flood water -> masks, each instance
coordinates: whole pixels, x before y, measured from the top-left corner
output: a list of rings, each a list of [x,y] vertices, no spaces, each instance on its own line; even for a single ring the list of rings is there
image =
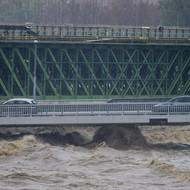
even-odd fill
[[[141,146],[132,147],[124,149],[116,148],[103,141],[98,143],[92,147],[77,146],[65,144],[61,145],[52,144],[39,138],[34,135],[25,135],[17,139],[5,139],[1,138],[0,143],[0,190],[68,190],[82,190],[86,189],[91,190],[131,190],[135,189],[148,190],[189,190],[190,184],[190,149],[160,148],[148,148]],[[164,144],[172,142],[181,145],[186,144],[190,144],[190,126],[181,126],[173,127],[142,127],[141,131],[148,143],[155,144],[160,143]],[[84,127],[82,130],[86,130]],[[114,134],[116,138],[118,137]]]

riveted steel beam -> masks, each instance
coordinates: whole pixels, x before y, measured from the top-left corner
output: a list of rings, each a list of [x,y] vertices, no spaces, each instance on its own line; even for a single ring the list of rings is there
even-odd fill
[[[41,60],[39,57],[38,53],[35,52],[34,49],[31,49],[31,51],[32,51],[34,56],[36,56],[37,62],[39,65],[43,73],[45,78],[50,86],[52,91],[53,91],[53,95],[56,96],[58,96],[58,93],[55,87],[50,79],[50,78]]]
[[[113,79],[113,78],[109,72],[107,65],[106,67],[106,62],[104,61],[103,60],[98,50],[96,48],[95,52],[97,56],[99,59],[99,60],[102,64],[104,70],[106,74],[106,77],[110,82],[113,86],[116,91],[117,95],[119,95],[120,94],[118,90],[115,85],[115,83]],[[111,93],[110,91],[108,95],[109,95],[110,97]]]
[[[175,87],[175,86],[179,80],[182,75],[182,74],[186,68],[188,64],[189,66],[190,63],[190,55],[187,60],[184,62],[182,67],[176,75],[175,77],[175,81],[174,79],[170,86],[169,90],[169,94],[171,94]]]
[[[61,77],[61,78],[64,82],[68,90],[69,91],[71,96],[74,96],[74,93],[72,89],[67,81],[65,76],[63,72],[62,71],[61,66],[58,64],[54,54],[52,52],[50,48],[47,48],[47,50],[50,55],[52,59],[55,64],[55,66]]]
[[[126,89],[125,94],[124,92],[124,96],[127,96],[129,89],[132,89],[133,94],[131,95],[137,95],[134,84],[133,84],[136,79],[135,77],[136,77],[135,73],[134,73],[136,68],[134,68],[136,63],[133,60],[133,59],[138,52],[138,50],[136,49],[132,49],[132,54],[131,51],[130,53],[128,49],[124,49],[126,56],[127,54],[128,60],[128,65],[129,63],[131,67],[130,69],[131,73],[131,77],[127,80],[129,81],[128,86]],[[124,67],[124,72],[125,72],[127,68],[127,64],[125,68]]]
[[[0,64],[1,68],[0,75],[0,87],[2,92],[0,92],[1,97],[25,96],[32,97],[31,87],[33,83],[33,65],[35,55],[37,59],[37,95],[41,99],[55,98],[53,99],[66,98],[107,98],[131,96],[141,96],[145,97],[154,96],[170,96],[190,94],[190,46],[177,45],[163,45],[159,43],[154,45],[144,44],[138,44],[120,43],[116,44],[108,43],[55,43],[53,42],[39,43],[37,53],[35,54],[33,42],[27,43],[14,42],[7,44],[0,43]]]
[[[120,65],[118,60],[115,54],[113,49],[111,49],[110,52],[111,54],[114,58],[115,62],[116,62],[118,67],[120,71],[119,75],[120,74],[117,81],[112,88],[110,93],[112,93],[114,89],[115,87],[116,89],[116,86],[120,83],[120,79],[124,79],[126,82],[129,90],[131,90],[132,94],[134,94],[133,89],[132,90],[131,85],[128,81],[127,76],[123,73],[126,71],[128,64],[127,62],[123,63],[125,64],[124,68],[120,67],[122,66]],[[122,51],[124,54],[123,48]]]
[[[90,94],[87,88],[82,79],[80,74],[79,73],[78,68],[77,70],[77,65],[74,64],[74,62],[66,49],[63,49],[63,51],[68,59],[69,61],[68,63],[70,64],[73,70],[76,75],[77,79],[77,84],[75,84],[75,86],[78,90],[78,86],[81,85],[84,91],[86,96],[90,96]]]
[[[0,79],[0,84],[4,91],[6,95],[6,96],[10,97],[11,95],[5,85],[1,78]]]
[[[105,92],[98,81],[95,75],[93,69],[91,64],[90,66],[90,63],[87,59],[82,49],[80,49],[80,53],[82,56],[84,60],[84,62],[86,65],[89,71],[92,76],[91,80],[94,80],[98,87],[101,92],[102,95],[105,96]]]
[[[165,71],[162,75],[160,79],[160,81],[156,89],[155,94],[157,94],[157,93],[161,88],[161,86],[166,79],[167,77],[168,79],[169,72],[170,72],[178,57],[180,52],[179,51],[173,56],[175,57],[171,57],[169,61],[168,59],[169,63],[167,63],[166,68],[167,66],[167,70],[165,70]],[[163,58],[163,53],[162,56],[161,56],[159,60],[158,58],[158,63],[156,64],[160,64],[162,59],[161,58]],[[164,93],[167,95],[169,95],[168,90],[167,88],[167,92]],[[169,52],[169,50],[167,53],[168,56]],[[170,75],[169,78],[171,77]]]
[[[26,62],[23,57],[23,56],[19,50],[19,48],[18,50],[17,48],[13,50],[17,53],[20,60],[26,72],[29,77],[29,78],[33,83],[34,81],[34,79],[32,73],[30,69],[26,63]],[[41,95],[42,97],[42,92],[37,83],[37,91],[40,97]],[[17,61],[19,61],[18,59]]]
[[[145,91],[147,96],[151,96],[152,92],[153,91],[149,90],[149,86],[151,86],[151,81],[154,81],[158,86],[159,84],[156,78],[155,72],[157,68],[158,65],[157,64],[153,64],[152,60],[149,58],[148,58],[151,54],[153,57],[153,51],[150,49],[146,55],[144,54],[142,50],[140,50],[140,52],[143,58],[143,62],[142,63],[143,65],[147,65],[147,71],[150,71],[148,72],[147,73],[145,79],[142,79],[141,77],[142,83],[143,85],[141,90],[140,90],[139,94],[143,94],[144,89]],[[163,91],[161,88],[160,90],[163,92]],[[143,70],[142,72],[144,72]]]
[[[12,76],[14,79],[14,80],[16,83],[20,91],[22,96],[26,96],[26,93],[23,88],[20,82],[17,77],[15,72],[14,72],[12,67],[11,66],[10,60],[6,57],[6,54],[5,54],[3,49],[1,47],[0,52],[0,53],[4,61],[4,62],[8,68],[8,69],[12,75]]]

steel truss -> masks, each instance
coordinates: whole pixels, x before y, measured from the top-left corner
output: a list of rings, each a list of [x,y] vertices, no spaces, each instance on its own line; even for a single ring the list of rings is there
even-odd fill
[[[74,44],[64,43],[56,44],[52,42],[46,43],[39,43],[36,55],[34,49],[34,44],[30,43],[9,43],[0,43],[0,96],[4,98],[9,98],[14,96],[24,97],[28,97],[32,96],[33,80],[33,67],[35,55],[37,60],[37,94],[38,98],[44,99],[52,97],[56,99],[59,98],[104,98],[134,96],[142,96],[146,97],[155,96],[166,96],[190,94],[190,46],[180,45],[164,45],[158,44],[156,45],[144,44]]]

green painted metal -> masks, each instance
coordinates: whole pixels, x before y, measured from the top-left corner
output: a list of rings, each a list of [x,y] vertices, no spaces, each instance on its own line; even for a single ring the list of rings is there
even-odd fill
[[[68,63],[70,64],[71,68],[73,71],[74,76],[76,76],[75,85],[76,88],[73,89],[75,89],[75,93],[78,94],[78,90],[79,88],[83,89],[84,92],[88,97],[90,94],[87,88],[88,88],[86,84],[85,86],[85,81],[82,80],[82,77],[79,72],[80,72],[79,69],[83,69],[84,68],[79,68],[79,64],[76,63],[79,63],[78,55],[79,57],[78,52],[76,48],[75,51],[73,51],[74,54],[72,55],[70,55],[68,51],[66,50],[68,49],[63,49],[63,53],[64,52],[66,56],[65,58],[68,59],[69,62]],[[72,56],[74,55],[74,57]],[[74,60],[75,58],[75,62]]]
[[[53,63],[54,63],[58,73],[59,73],[61,78],[65,84],[71,96],[74,96],[74,93],[71,88],[68,82],[67,81],[65,76],[63,72],[62,73],[61,65],[58,64],[54,55],[50,49],[49,48],[47,49],[52,59]],[[58,90],[61,92],[62,90],[63,89]],[[61,89],[61,86],[60,87]]]
[[[33,51],[34,58],[36,55],[37,61],[38,65],[39,64],[41,71],[41,73],[42,71],[45,78],[49,84],[50,90],[49,88],[48,93],[53,93],[53,95],[58,96],[58,93],[56,88],[54,84],[53,86],[52,80],[50,80],[48,72],[45,68],[43,62],[42,64],[42,60],[40,59],[38,54],[36,53],[35,53],[34,49],[31,49],[32,53]],[[48,71],[51,72],[51,70]]]
[[[92,65],[87,59],[82,50],[80,50],[80,52],[84,60],[84,64],[85,63],[88,70],[89,70],[89,74],[91,74],[92,78],[91,76],[91,81],[93,79],[95,82],[97,86],[101,92],[102,95],[105,96],[105,92],[104,91],[97,80],[96,75],[95,75],[93,70]],[[90,90],[91,88],[90,92],[91,96],[93,94],[93,90],[91,89],[93,89],[92,84],[91,82],[91,86]],[[93,60],[93,58],[90,59]]]
[[[10,96],[9,92],[6,87],[1,78],[0,79],[0,84],[3,90],[2,94],[3,92],[5,95],[5,96],[9,97]]]
[[[22,85],[21,84],[22,80],[21,82],[18,78],[18,74],[17,76],[16,72],[20,73],[19,72],[19,71],[17,67],[16,68],[14,72],[12,65],[11,67],[11,64],[11,59],[7,59],[9,58],[5,55],[5,51],[2,50],[4,49],[0,49],[0,53],[3,59],[3,60],[11,74],[12,74],[13,79],[14,79],[16,84],[20,91],[22,96],[26,96],[26,94],[24,90]],[[13,61],[14,63],[14,59],[13,56],[12,59],[13,60],[12,63]],[[14,57],[14,52],[13,55]]]
[[[24,60],[23,56],[22,56],[20,51],[17,50],[19,49],[15,49],[15,51],[18,55],[19,59],[18,60],[20,59],[20,61],[22,64],[27,74],[27,80],[30,80],[31,80],[33,84],[34,80],[33,82],[33,76],[30,70],[30,69],[27,64],[27,60]],[[37,83],[37,91],[40,96],[42,96],[42,94],[41,90],[38,85]],[[27,88],[27,92],[29,95],[29,88]],[[30,81],[27,82],[29,83]]]
[[[80,98],[92,99],[92,98],[135,97],[143,97],[186,95],[190,94],[190,45],[186,44],[144,43],[77,43],[62,42],[56,43],[52,41],[42,42],[38,42],[37,54],[35,54],[34,45],[31,41],[27,42],[19,41],[9,41],[0,43],[0,97],[4,99],[17,96],[22,97],[32,97],[33,79],[33,71],[34,57],[37,56],[37,95],[39,99],[52,99],[69,98],[73,99]]]

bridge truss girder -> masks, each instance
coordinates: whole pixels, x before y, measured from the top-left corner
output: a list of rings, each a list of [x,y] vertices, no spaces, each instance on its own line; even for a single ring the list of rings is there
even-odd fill
[[[49,42],[50,43],[38,43],[37,52],[35,55],[34,44],[30,43],[18,43],[0,44],[0,96],[9,98],[15,96],[24,97],[28,97],[32,96],[33,80],[34,57],[36,56],[37,64],[37,96],[40,98],[61,98],[65,97],[74,98],[105,98],[133,96],[166,96],[190,94],[190,46],[178,45],[169,45],[131,44],[75,44],[63,43],[57,44]]]

